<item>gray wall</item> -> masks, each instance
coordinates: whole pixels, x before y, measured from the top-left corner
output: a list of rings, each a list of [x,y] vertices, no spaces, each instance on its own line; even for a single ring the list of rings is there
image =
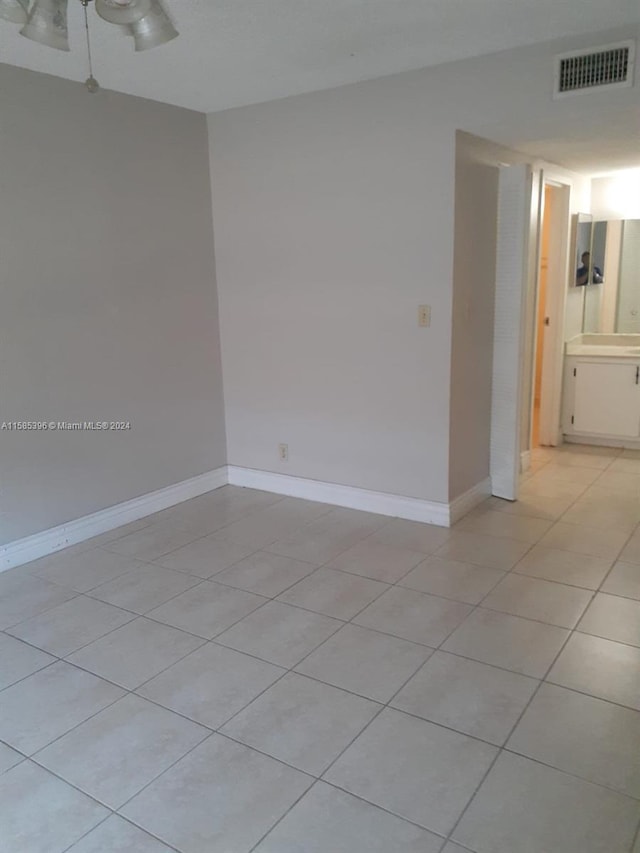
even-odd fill
[[[214,225],[220,303],[229,463],[441,502],[486,466],[487,447],[480,443],[475,424],[465,419],[455,437],[455,447],[469,446],[464,477],[449,478],[454,239],[455,141],[459,129],[519,150],[526,143],[538,150],[544,139],[585,146],[585,129],[618,121],[638,102],[638,88],[555,101],[552,97],[555,53],[615,39],[611,33],[542,45],[209,115]],[[417,327],[417,308],[422,302],[432,306],[431,329]],[[280,463],[277,454],[278,442],[289,443],[289,463]]]
[[[226,463],[226,454],[212,230],[206,119],[201,114],[109,92],[91,96],[78,84],[0,64],[0,421],[114,420],[131,422],[131,431],[102,433],[0,432],[0,541],[9,541],[214,469]]]
[[[491,415],[491,401],[498,189],[498,160],[506,160],[506,154],[499,155],[484,141],[463,133],[457,133],[456,144],[455,222],[453,281],[449,467],[449,494],[453,499],[489,476],[489,450]]]

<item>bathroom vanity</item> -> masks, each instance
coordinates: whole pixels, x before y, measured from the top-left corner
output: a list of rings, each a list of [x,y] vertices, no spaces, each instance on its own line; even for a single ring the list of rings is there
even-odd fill
[[[597,334],[588,333],[577,335],[565,344],[562,427],[567,441],[582,441],[640,448],[640,334]]]

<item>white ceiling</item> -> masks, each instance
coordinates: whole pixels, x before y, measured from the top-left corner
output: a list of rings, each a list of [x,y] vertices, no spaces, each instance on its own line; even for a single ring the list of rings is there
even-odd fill
[[[96,75],[104,87],[206,112],[327,88],[570,35],[579,35],[640,22],[639,0],[163,0],[182,36],[168,44],[148,52],[134,53],[131,39],[118,28],[104,22],[90,9]],[[69,0],[71,53],[65,54],[36,44],[20,36],[18,27],[0,19],[0,61],[75,80],[87,77],[82,12],[79,0]]]

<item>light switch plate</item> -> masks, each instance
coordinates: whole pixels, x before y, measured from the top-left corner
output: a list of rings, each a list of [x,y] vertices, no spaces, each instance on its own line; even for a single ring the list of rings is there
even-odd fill
[[[418,325],[421,327],[429,327],[431,320],[431,307],[428,305],[418,305]]]

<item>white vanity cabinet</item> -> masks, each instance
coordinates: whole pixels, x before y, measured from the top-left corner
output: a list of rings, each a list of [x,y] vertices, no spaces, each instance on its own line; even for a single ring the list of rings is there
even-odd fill
[[[640,355],[620,357],[613,356],[567,355],[565,359],[565,368],[563,398],[563,432],[567,437],[603,439],[610,441],[623,440],[633,446],[640,442]]]

